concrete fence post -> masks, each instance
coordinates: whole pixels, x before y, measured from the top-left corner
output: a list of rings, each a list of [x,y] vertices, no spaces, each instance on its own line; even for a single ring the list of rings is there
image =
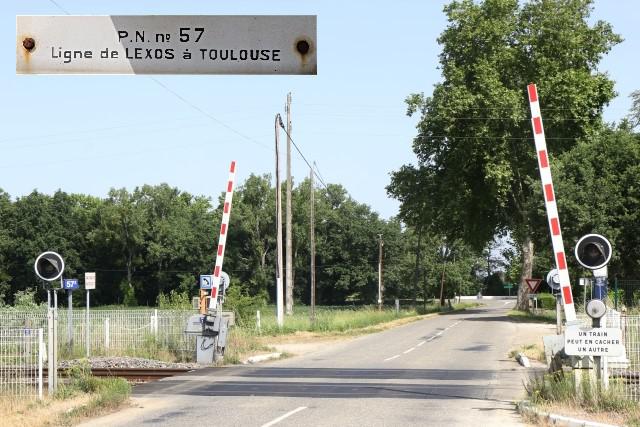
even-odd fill
[[[261,331],[261,319],[260,312],[261,311],[257,310],[256,315],[256,327],[259,334]]]
[[[105,334],[105,349],[108,350],[110,346],[110,330],[109,326],[110,326],[109,318],[106,318],[105,321],[105,328],[104,326]]]

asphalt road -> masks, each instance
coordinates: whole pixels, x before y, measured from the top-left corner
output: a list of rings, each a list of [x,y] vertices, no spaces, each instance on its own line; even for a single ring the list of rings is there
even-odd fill
[[[328,348],[302,356],[261,365],[203,369],[186,375],[137,386],[133,391],[137,406],[85,424],[92,426],[223,426],[289,427],[296,426],[502,426],[523,425],[515,411],[513,402],[523,397],[524,369],[506,355],[513,345],[515,326],[504,317],[506,311],[513,306],[513,301],[494,301],[485,307],[458,313],[434,317],[383,332],[333,344]]]

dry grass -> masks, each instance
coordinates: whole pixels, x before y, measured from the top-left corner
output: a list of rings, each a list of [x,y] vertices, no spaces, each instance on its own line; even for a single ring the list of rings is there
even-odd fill
[[[640,426],[640,410],[635,408],[624,411],[608,411],[590,412],[574,404],[566,403],[547,403],[537,405],[537,409],[547,413],[552,413],[574,418],[613,425]],[[536,425],[550,425],[547,421],[539,420]]]
[[[544,349],[540,344],[526,344],[522,345],[516,349],[511,350],[509,353],[509,358],[515,358],[518,353],[522,353],[530,359],[540,361],[538,362],[546,363],[546,359]]]
[[[0,418],[4,427],[43,427],[68,425],[66,414],[77,408],[88,404],[92,397],[89,395],[83,395],[63,400],[47,398],[42,401],[27,401],[9,397],[4,397],[0,398]]]
[[[314,326],[309,322],[308,313],[301,312],[285,319],[285,328],[280,329],[275,326],[275,316],[267,315],[263,316],[263,328],[261,334],[253,328],[232,328],[229,333],[227,347],[224,359],[224,364],[237,364],[252,356],[277,351],[273,346],[286,344],[325,343],[382,331],[437,315],[441,312],[439,307],[433,306],[433,312],[426,314],[417,314],[415,310],[407,311],[402,311],[398,314],[390,310],[380,311],[373,309],[354,310],[350,309],[338,310],[325,310],[318,314],[317,322]],[[473,303],[454,304],[454,311],[464,310],[481,304]],[[452,312],[448,310],[443,313]]]
[[[89,363],[84,363],[73,367],[68,370],[68,378],[65,382],[61,382],[53,395],[46,397],[43,401],[19,399],[15,397],[0,397],[0,418],[2,426],[27,426],[31,427],[48,426],[65,426],[72,425],[81,420],[104,414],[117,409],[126,404],[132,388],[123,378],[97,378],[91,375]]]
[[[532,404],[539,411],[609,424],[631,426],[640,426],[640,405],[626,397],[620,383],[610,382],[608,390],[604,390],[587,375],[583,373],[580,389],[576,390],[573,373],[564,372],[564,375],[557,375],[547,374],[543,376],[538,375],[531,377],[526,385],[527,393]],[[541,426],[547,421],[541,420]]]
[[[355,328],[347,330],[327,331],[316,331],[300,330],[286,334],[269,334],[257,335],[254,331],[238,328],[231,329],[228,339],[228,344],[224,364],[237,364],[249,357],[275,351],[274,345],[289,344],[298,344],[313,343],[317,345],[348,339],[356,336],[378,332],[437,315],[433,313],[400,318],[386,322],[359,328]]]

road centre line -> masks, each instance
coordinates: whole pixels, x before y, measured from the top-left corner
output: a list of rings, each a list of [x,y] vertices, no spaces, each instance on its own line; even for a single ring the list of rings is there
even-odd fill
[[[271,421],[261,426],[262,427],[268,427],[272,426],[294,414],[308,408],[306,406],[302,406],[295,409]]]
[[[461,323],[461,321],[459,321],[452,324],[450,325],[443,330],[425,340],[420,341],[417,345],[403,352],[403,354],[407,354],[426,343],[431,341],[440,336],[447,330]],[[387,358],[383,360],[384,362],[392,360],[400,357],[400,355],[394,355],[394,356]]]

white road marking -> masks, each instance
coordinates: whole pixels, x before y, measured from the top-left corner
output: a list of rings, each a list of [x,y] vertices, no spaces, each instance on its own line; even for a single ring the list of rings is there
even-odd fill
[[[511,301],[505,301],[504,300],[503,305],[511,304],[513,302]]]
[[[440,336],[447,330],[461,323],[461,321],[458,321],[453,324],[450,325],[443,330],[425,340],[421,341],[415,346],[403,352],[403,354],[407,354],[426,343],[431,341]],[[383,360],[386,362],[397,358],[401,355],[395,355]]]
[[[262,427],[268,427],[272,426],[285,419],[292,415],[305,409],[307,409],[308,408],[303,406],[295,409],[271,421],[261,426]]]

